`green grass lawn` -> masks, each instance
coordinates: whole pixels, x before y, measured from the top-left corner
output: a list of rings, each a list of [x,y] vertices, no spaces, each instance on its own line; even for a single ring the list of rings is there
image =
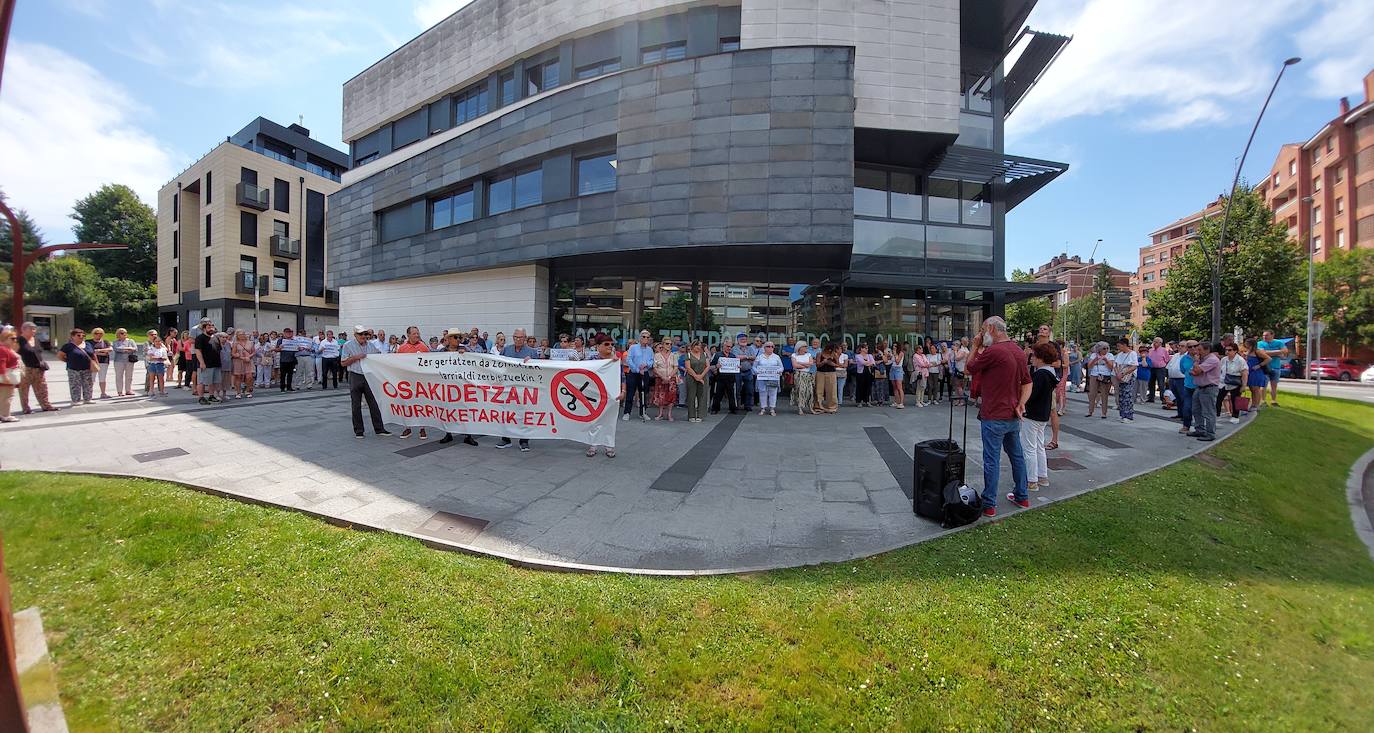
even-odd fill
[[[1274,730],[1374,730],[1374,565],[1353,531],[1343,495],[1347,469],[1374,441],[1374,407],[1285,394],[1283,408],[1263,412],[1254,426],[1212,451],[1230,467],[1222,471],[1191,459],[1144,478],[930,543],[852,563],[739,577],[668,579],[544,573],[426,548],[411,540],[335,528],[301,515],[235,503],[157,482],[0,473],[0,520],[17,608],[41,605],[72,729],[179,730],[719,729]]]

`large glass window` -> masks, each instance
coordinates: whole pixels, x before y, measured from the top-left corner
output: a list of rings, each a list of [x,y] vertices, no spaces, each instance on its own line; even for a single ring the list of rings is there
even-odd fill
[[[614,58],[578,67],[576,70],[575,75],[578,80],[586,79],[620,70],[620,63],[618,58]]]
[[[542,202],[542,167],[514,174],[509,174],[491,181],[489,185],[488,198],[488,214],[495,214],[537,204]]]
[[[684,59],[686,54],[686,45],[685,41],[657,45],[641,49],[641,63],[645,64]]]
[[[273,283],[272,290],[279,292],[286,292],[289,288],[289,273],[287,263],[273,262]]]
[[[470,188],[454,194],[434,200],[432,208],[431,229],[438,229],[470,221],[474,218],[474,197],[473,192]]]
[[[930,178],[929,183],[929,204],[928,219],[933,222],[959,223],[959,200],[960,190],[959,181],[935,178]]]
[[[500,90],[501,106],[513,104],[516,98],[516,92],[515,81],[513,72],[505,72],[498,77]]]
[[[533,170],[518,174],[515,179],[515,199],[514,203],[515,209],[542,203],[542,168],[537,168]]]
[[[615,152],[602,155],[578,159],[577,164],[577,190],[579,196],[616,190],[616,170],[617,162]]]
[[[889,184],[890,194],[890,216],[895,219],[919,220],[923,218],[923,212],[921,184],[922,180],[919,176],[911,173],[891,172]]]
[[[501,179],[493,180],[488,187],[488,214],[498,214],[511,210],[513,206],[514,178],[509,177]]]
[[[422,108],[396,121],[393,125],[393,149],[397,149],[418,141],[426,136],[427,111]]]
[[[991,226],[991,185],[967,181],[962,181],[962,223],[980,226]]]
[[[928,226],[926,230],[926,253],[931,274],[960,274],[986,276],[992,275],[993,252],[993,230],[987,229]]]
[[[454,124],[458,125],[484,115],[488,112],[488,93],[485,85],[480,84],[472,87],[454,97],[453,105],[454,109]]]
[[[863,219],[856,219],[854,223],[854,240],[853,254],[891,257],[922,258],[926,255],[924,225],[891,221],[879,221]]]
[[[256,247],[258,236],[257,228],[258,222],[257,215],[253,213],[240,211],[240,244],[244,246],[251,246]]]
[[[993,145],[993,129],[994,121],[992,117],[986,115],[968,112],[961,112],[959,117],[960,121],[960,133],[955,144],[985,149],[991,149]]]
[[[855,171],[854,212],[856,216],[870,216],[886,218],[888,214],[887,203],[887,175],[886,171],[871,168],[857,167]]]
[[[534,65],[526,69],[526,96],[530,96],[557,86],[559,82],[559,60],[555,59],[545,63]]]

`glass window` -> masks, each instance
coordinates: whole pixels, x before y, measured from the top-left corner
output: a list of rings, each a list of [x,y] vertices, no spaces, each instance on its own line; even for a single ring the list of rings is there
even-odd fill
[[[515,187],[514,208],[520,208],[542,203],[542,168],[537,168],[520,174],[515,177]]]
[[[418,141],[426,136],[427,111],[422,108],[396,121],[393,126],[393,149],[398,149]]]
[[[924,225],[897,222],[856,219],[854,223],[854,254],[890,257],[921,258],[925,256]]]
[[[931,226],[926,228],[926,253],[929,260],[955,261],[967,264],[963,267],[941,264],[939,271],[956,269],[969,274],[991,274],[991,267],[993,259],[993,232],[989,229],[977,229],[954,227],[941,227]]]
[[[934,178],[930,178],[929,183],[929,203],[928,220],[935,222],[959,223],[959,196],[960,190],[959,181]]]
[[[991,226],[991,185],[965,181],[962,184],[962,206],[963,212],[962,221],[966,224],[985,226]]]
[[[277,220],[273,220],[273,235],[285,238],[289,237],[289,222]]]
[[[277,262],[273,262],[273,290],[279,292],[287,292],[289,283],[288,267],[285,263]]]
[[[1335,201],[1335,211],[1338,215],[1343,213],[1344,209],[1343,198],[1337,198]]]
[[[253,213],[240,211],[240,245],[257,247],[257,215]]]
[[[1312,187],[1314,191],[1320,190],[1321,186],[1321,176],[1319,175],[1313,177]]]
[[[454,100],[454,124],[458,125],[484,115],[488,112],[488,94],[485,86],[477,85],[457,95]]]
[[[1345,234],[1343,230],[1337,230],[1335,243],[1338,248],[1343,248],[1345,245]]]
[[[923,218],[923,209],[921,191],[921,177],[909,173],[893,172],[890,175],[890,216],[895,219],[919,220]]]
[[[466,189],[450,196],[434,200],[432,210],[431,229],[438,229],[470,221],[474,219],[473,205],[474,201],[472,189]]]
[[[212,286],[211,256],[206,256],[204,259],[204,287],[208,288]]]
[[[577,80],[585,79],[620,70],[620,65],[618,57],[617,59],[610,59],[577,68],[575,73]]]
[[[256,274],[256,258],[249,256],[240,256],[240,273]]]
[[[993,118],[989,116],[967,112],[961,112],[959,117],[960,123],[960,133],[955,144],[985,149],[993,148]]]
[[[1314,236],[1312,239],[1314,251],[1321,251],[1322,247],[1322,236]]]
[[[516,91],[514,76],[513,72],[508,72],[500,75],[499,81],[501,100],[501,106],[509,105],[514,103]]]
[[[733,37],[724,37],[720,39],[720,48],[721,52],[736,51],[740,49],[740,39],[737,35]]]
[[[514,193],[514,178],[507,177],[502,179],[494,180],[490,183],[488,190],[488,214],[496,214],[505,212],[513,209]]]
[[[888,214],[887,203],[887,171],[862,167],[856,167],[855,174],[854,205],[854,214],[860,216],[870,216],[887,218]]]
[[[664,61],[679,60],[685,58],[685,42],[676,42],[653,46],[642,49],[641,56],[641,64],[657,63]]]
[[[1313,207],[1313,222],[1319,225],[1322,221],[1322,215],[1320,206]]]
[[[609,153],[604,155],[579,159],[577,163],[577,195],[585,195],[616,190],[616,170],[617,162],[615,153]]]

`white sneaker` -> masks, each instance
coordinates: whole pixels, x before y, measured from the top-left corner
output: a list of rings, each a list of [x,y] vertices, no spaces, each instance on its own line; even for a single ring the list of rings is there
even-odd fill
[[[1240,422],[1239,418],[1235,417],[1231,417],[1229,420],[1231,424],[1237,424]]]
[[[629,421],[631,416],[627,413],[622,416],[622,421]]]

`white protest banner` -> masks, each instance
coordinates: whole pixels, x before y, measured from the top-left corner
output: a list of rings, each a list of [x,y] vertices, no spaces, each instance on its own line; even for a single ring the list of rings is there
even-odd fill
[[[728,374],[736,374],[740,372],[740,360],[736,357],[719,357],[717,364],[719,373]]]
[[[575,349],[570,349],[552,348],[549,353],[549,359],[555,361],[580,361],[582,358]]]
[[[779,379],[783,371],[783,366],[780,360],[775,363],[756,362],[752,370],[753,373],[757,379]]]
[[[572,367],[565,363],[537,360],[522,360],[478,353],[433,352],[409,354],[371,354],[362,361],[362,369],[379,404],[384,423],[511,438],[564,439],[594,445],[614,447],[617,412],[613,405],[620,392],[620,363],[615,360],[583,361]]]

